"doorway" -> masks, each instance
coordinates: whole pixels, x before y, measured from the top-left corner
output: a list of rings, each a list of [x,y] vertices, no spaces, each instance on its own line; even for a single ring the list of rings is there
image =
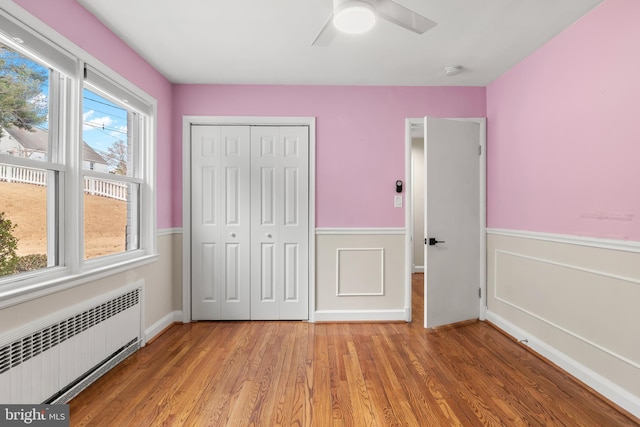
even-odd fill
[[[424,223],[421,210],[415,208],[422,204],[420,197],[414,198],[414,187],[422,197],[428,197],[426,187],[422,187],[423,179],[420,173],[416,173],[416,169],[421,167],[423,160],[415,156],[417,152],[419,157],[422,152],[420,145],[424,143],[426,118],[406,119],[406,172],[407,192],[406,216],[407,232],[405,246],[407,255],[405,264],[406,280],[405,302],[407,307],[412,307],[412,279],[415,273],[422,273],[424,268],[419,259],[427,259],[417,254],[426,247],[436,255],[446,254],[448,249],[444,243],[437,246],[425,246],[428,242],[424,239],[428,237],[420,225]],[[432,119],[435,124],[440,120],[444,122],[454,121],[476,123],[478,128],[477,147],[473,147],[478,155],[478,174],[477,179],[479,204],[477,208],[480,226],[476,241],[479,256],[478,265],[479,276],[477,284],[478,289],[474,291],[478,304],[473,303],[474,307],[474,316],[484,321],[486,310],[486,198],[486,165],[485,161],[486,143],[486,119],[452,119],[448,120]],[[438,287],[430,286],[431,299],[426,298],[428,285],[425,284],[423,295],[425,299],[424,326],[429,327],[427,320],[428,302],[437,303],[439,298],[443,299],[437,311],[441,311],[442,306],[448,307],[449,303],[445,300],[446,295],[439,295],[433,292]],[[455,314],[450,315],[440,313],[439,317],[443,319],[455,319]],[[415,175],[419,177],[420,182],[416,182]],[[440,235],[434,237],[444,240]],[[432,126],[432,135],[436,134]],[[439,227],[427,227],[432,230]],[[432,309],[431,320],[434,313]],[[441,274],[434,277],[442,277]],[[437,265],[432,262],[432,266]]]

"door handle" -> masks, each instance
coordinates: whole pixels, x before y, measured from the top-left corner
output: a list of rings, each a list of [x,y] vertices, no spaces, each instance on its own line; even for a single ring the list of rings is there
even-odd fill
[[[425,238],[425,244],[427,244],[431,246],[435,245],[438,243],[445,243],[445,241],[440,241],[435,238]]]

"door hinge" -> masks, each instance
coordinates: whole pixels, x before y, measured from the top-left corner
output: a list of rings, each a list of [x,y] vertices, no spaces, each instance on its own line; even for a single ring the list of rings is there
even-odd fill
[[[480,300],[482,297],[482,288],[479,288],[479,291],[478,294]]]
[[[478,153],[480,157],[482,154],[482,147],[481,145],[477,146],[479,147]]]

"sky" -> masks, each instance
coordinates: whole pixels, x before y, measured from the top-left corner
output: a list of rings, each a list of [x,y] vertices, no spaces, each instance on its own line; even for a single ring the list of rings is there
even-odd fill
[[[104,152],[115,142],[119,140],[126,141],[127,135],[127,111],[95,93],[85,89],[83,93],[83,140],[98,152]]]

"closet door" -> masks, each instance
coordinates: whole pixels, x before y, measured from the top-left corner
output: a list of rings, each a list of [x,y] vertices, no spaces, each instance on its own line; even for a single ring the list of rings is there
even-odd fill
[[[250,319],[250,243],[250,128],[246,126],[192,126],[191,142],[192,234],[191,238],[192,268],[192,320]]]
[[[251,195],[252,201],[251,224],[252,238],[251,261],[251,319],[308,319],[308,260],[309,208],[308,197],[309,175],[308,164],[309,132],[307,126],[260,127],[256,126],[251,129]]]

